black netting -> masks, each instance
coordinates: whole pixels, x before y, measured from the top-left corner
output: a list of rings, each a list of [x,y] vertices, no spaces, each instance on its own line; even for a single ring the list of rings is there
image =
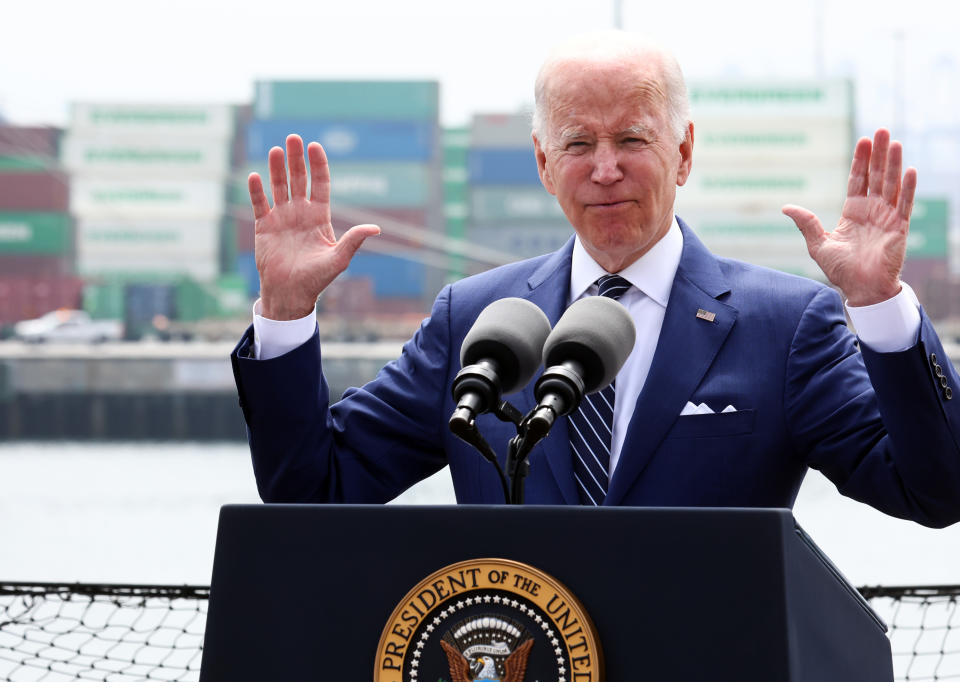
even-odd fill
[[[10,584],[0,584],[0,679],[16,682],[36,681],[97,680],[120,682],[136,680],[198,680],[209,590],[205,587],[139,586],[72,584]]]
[[[128,682],[134,680],[198,681],[209,590],[205,587],[0,583],[0,679],[12,682],[59,682],[69,680],[101,680],[111,682]],[[860,590],[889,626],[896,681],[960,680],[960,586],[938,587],[869,587]]]
[[[928,587],[885,587],[861,588],[861,592],[889,626],[895,679],[911,682],[925,680],[960,680],[960,610],[957,603],[960,598],[960,586]]]

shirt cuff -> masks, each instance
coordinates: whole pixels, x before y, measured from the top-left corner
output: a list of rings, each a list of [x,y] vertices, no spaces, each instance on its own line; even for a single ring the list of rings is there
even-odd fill
[[[288,321],[279,321],[266,318],[261,315],[261,300],[257,299],[253,307],[254,344],[253,344],[254,358],[261,360],[268,360],[282,355],[302,345],[312,337],[317,327],[316,314],[312,312],[301,318]]]
[[[916,344],[921,322],[918,299],[910,286],[901,281],[902,290],[893,298],[872,305],[856,307],[847,305],[846,307],[860,341],[875,352],[897,352],[909,349]]]

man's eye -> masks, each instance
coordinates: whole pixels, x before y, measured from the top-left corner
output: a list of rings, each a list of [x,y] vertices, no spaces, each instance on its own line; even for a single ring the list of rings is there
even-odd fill
[[[587,147],[587,142],[583,141],[572,141],[567,144],[567,149],[572,150],[583,149]]]

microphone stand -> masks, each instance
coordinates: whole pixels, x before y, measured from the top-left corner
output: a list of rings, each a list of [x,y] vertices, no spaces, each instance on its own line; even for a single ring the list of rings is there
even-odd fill
[[[498,460],[495,452],[477,428],[475,419],[458,419],[456,412],[449,422],[449,426],[454,435],[474,447],[483,457],[494,465],[501,483],[505,504],[513,504],[513,497],[508,486],[506,476]],[[501,400],[492,412],[496,417],[502,421],[513,423],[518,428],[518,438],[522,415],[519,410],[507,401]],[[510,456],[508,451],[508,470],[510,470]],[[509,441],[512,443],[516,438]]]
[[[511,499],[513,504],[524,504],[524,482],[530,468],[528,457],[534,446],[546,436],[553,424],[553,418],[546,424],[533,418],[543,411],[543,406],[535,408],[523,418],[516,421],[518,435],[509,441],[508,448],[507,462],[511,480]]]
[[[503,399],[492,412],[501,421],[513,423],[517,430],[517,435],[508,442],[506,465],[506,475],[499,462],[495,452],[477,428],[475,419],[468,420],[451,418],[449,425],[452,432],[459,438],[472,446],[486,459],[494,465],[501,483],[505,504],[524,504],[524,482],[530,468],[528,457],[533,447],[546,436],[546,431],[536,428],[530,429],[532,412],[525,417],[515,406]],[[508,476],[510,480],[509,487],[507,481]]]

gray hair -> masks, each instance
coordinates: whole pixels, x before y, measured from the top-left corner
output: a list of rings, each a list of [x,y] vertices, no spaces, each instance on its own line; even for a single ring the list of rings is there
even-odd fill
[[[624,31],[604,31],[580,36],[555,48],[540,67],[535,84],[535,101],[532,119],[533,133],[541,140],[545,139],[548,108],[548,81],[554,69],[562,63],[580,59],[607,59],[628,57],[659,62],[661,80],[666,97],[668,124],[677,144],[684,140],[690,120],[690,109],[686,86],[680,65],[671,52],[655,43]]]

